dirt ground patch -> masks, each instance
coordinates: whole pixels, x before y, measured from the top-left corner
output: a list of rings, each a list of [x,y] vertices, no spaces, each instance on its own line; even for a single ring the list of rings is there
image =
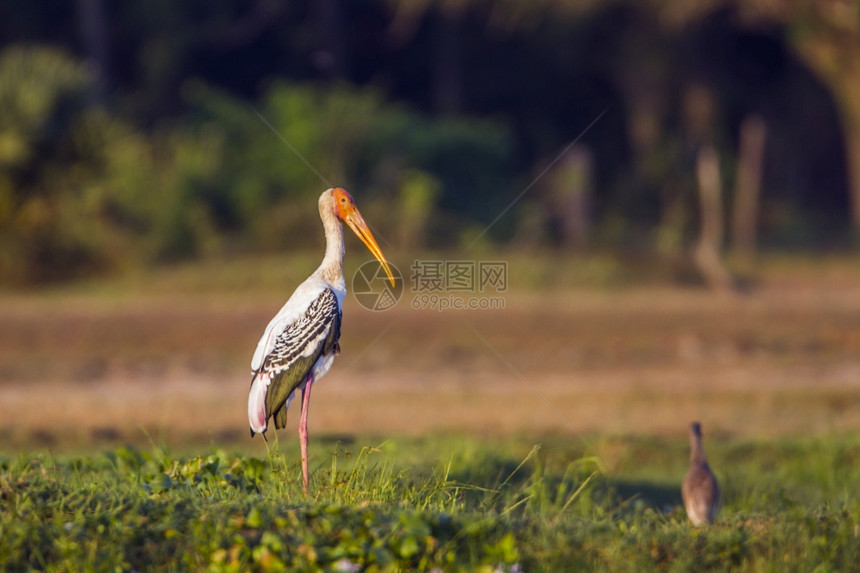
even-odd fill
[[[747,297],[723,298],[701,290],[658,288],[610,292],[572,291],[506,296],[504,310],[447,312],[413,310],[406,299],[389,312],[368,312],[349,297],[346,304],[341,354],[327,378],[316,387],[311,414],[312,431],[318,435],[362,433],[421,434],[462,431],[495,435],[570,434],[573,440],[595,434],[683,435],[690,419],[701,419],[710,434],[752,437],[860,432],[860,290],[842,282],[762,285]],[[9,448],[41,445],[66,448],[124,441],[234,443],[247,437],[246,404],[250,356],[266,322],[284,301],[280,297],[231,294],[201,298],[184,295],[104,299],[82,296],[5,296],[0,305],[0,442]]]

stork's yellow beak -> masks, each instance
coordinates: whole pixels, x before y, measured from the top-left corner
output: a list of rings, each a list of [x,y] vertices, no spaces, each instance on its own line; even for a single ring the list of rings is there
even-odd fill
[[[348,225],[381,264],[386,273],[392,286],[395,286],[395,279],[390,267],[367,224],[358,210],[352,197],[347,191],[341,188],[335,188],[331,190],[334,199],[337,216]]]
[[[365,245],[382,266],[392,286],[395,286],[395,279],[391,269],[367,224],[357,209],[353,206],[350,213],[348,213],[344,219],[346,223]]]

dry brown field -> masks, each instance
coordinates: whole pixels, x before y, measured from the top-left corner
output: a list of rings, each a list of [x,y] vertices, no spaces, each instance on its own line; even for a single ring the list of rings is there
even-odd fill
[[[504,294],[504,310],[439,311],[411,309],[409,291],[393,310],[367,312],[348,294],[340,355],[329,375],[315,388],[311,409],[312,435],[424,435],[462,432],[495,436],[570,435],[572,440],[597,435],[653,434],[683,436],[689,420],[700,419],[710,435],[756,438],[858,433],[860,427],[860,274],[853,268],[846,271],[771,272],[744,296],[717,295],[702,288],[658,285],[604,289],[585,286],[511,290]],[[75,448],[121,443],[245,444],[257,451],[263,442],[249,442],[245,404],[250,379],[249,364],[258,336],[296,283],[282,288],[243,288],[201,293],[141,288],[111,294],[83,289],[0,295],[0,442],[5,450],[30,447]],[[297,417],[293,411],[287,434],[292,441]]]

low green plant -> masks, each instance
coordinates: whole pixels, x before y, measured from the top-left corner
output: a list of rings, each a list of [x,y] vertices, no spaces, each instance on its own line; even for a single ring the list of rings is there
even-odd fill
[[[698,528],[689,525],[676,492],[684,464],[671,465],[665,486],[653,479],[666,469],[664,453],[682,449],[679,444],[627,438],[629,459],[639,461],[620,475],[602,460],[600,443],[588,457],[554,439],[540,447],[515,440],[482,442],[472,439],[442,438],[435,440],[388,441],[371,445],[317,444],[312,457],[327,459],[313,470],[309,495],[303,496],[295,452],[281,452],[276,440],[262,459],[219,451],[180,457],[162,447],[143,449],[122,446],[98,455],[60,456],[40,454],[0,458],[0,549],[4,570],[148,570],[277,571],[300,570],[352,571],[765,570],[850,570],[859,558],[856,447],[838,438],[813,442],[728,444],[712,439],[709,452],[727,489],[718,519],[712,527]],[[836,463],[843,469],[837,478],[822,470]],[[762,461],[773,466],[770,474],[756,470]]]

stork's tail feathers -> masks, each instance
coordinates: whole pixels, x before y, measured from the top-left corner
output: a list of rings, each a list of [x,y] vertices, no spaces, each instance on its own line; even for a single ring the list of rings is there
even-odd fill
[[[263,431],[261,434],[266,442],[268,441],[266,431]],[[256,432],[252,429],[250,429],[250,437],[253,438],[256,434]]]
[[[271,374],[266,372],[259,372],[255,376],[252,382],[251,389],[249,394],[248,409],[251,437],[257,433],[261,433],[265,436],[265,432],[267,428],[266,395],[272,379]]]

